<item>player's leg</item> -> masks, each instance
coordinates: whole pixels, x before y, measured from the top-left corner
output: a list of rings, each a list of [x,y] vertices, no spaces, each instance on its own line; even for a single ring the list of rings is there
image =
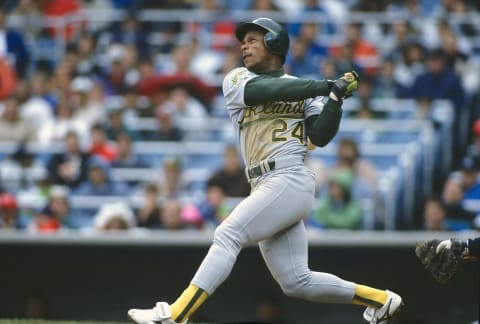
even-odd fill
[[[331,274],[311,271],[308,267],[308,245],[305,227],[303,221],[299,221],[292,227],[278,234],[259,243],[261,252],[269,270],[284,292],[289,296],[300,298],[311,301],[320,302],[343,303],[351,303],[355,295],[355,284],[351,282],[342,280]]]
[[[199,308],[209,295],[213,294],[218,287],[229,275],[240,251],[246,245],[260,241],[298,222],[298,215],[306,214],[311,207],[313,200],[314,183],[311,174],[306,171],[300,174],[283,170],[289,174],[277,172],[262,179],[262,181],[255,185],[250,195],[240,203],[215,231],[213,243],[188,287],[170,307],[172,317],[175,321],[180,322],[186,319]]]
[[[343,280],[331,274],[311,271],[308,267],[308,245],[305,227],[302,220],[290,228],[272,237],[260,242],[260,248],[268,268],[285,293],[290,296],[316,302],[339,303],[350,303],[367,306],[367,310],[375,310],[384,308],[387,304],[392,308],[384,309],[390,317],[401,304],[401,298],[397,295],[387,291],[377,289]],[[364,317],[370,321],[374,315],[365,314]]]
[[[307,194],[314,188],[305,187],[305,183],[301,186],[302,181],[294,174],[287,176],[277,173],[264,179],[254,187],[250,196],[243,200],[232,212],[227,218],[215,231],[213,243],[191,282],[190,286],[177,300],[172,306],[172,318],[180,320],[186,318],[199,307],[191,302],[195,291],[203,291],[208,295],[212,295],[217,288],[229,275],[240,251],[246,245],[260,241],[289,226],[297,221],[296,215],[306,213],[310,208],[312,201],[311,195]],[[297,195],[299,191],[308,192],[299,196]],[[311,177],[310,173],[306,173],[305,177]],[[177,316],[180,312],[187,316]],[[187,309],[185,305],[193,305]],[[293,179],[296,184],[292,184]]]

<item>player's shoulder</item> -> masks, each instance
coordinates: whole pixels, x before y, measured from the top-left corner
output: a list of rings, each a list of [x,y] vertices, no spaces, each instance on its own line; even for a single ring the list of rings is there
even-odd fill
[[[237,67],[239,68],[235,68],[226,74],[226,75],[223,82],[224,88],[231,89],[235,88],[236,87],[240,84],[241,84],[243,80],[252,78],[258,75],[248,70],[247,68],[243,67]]]

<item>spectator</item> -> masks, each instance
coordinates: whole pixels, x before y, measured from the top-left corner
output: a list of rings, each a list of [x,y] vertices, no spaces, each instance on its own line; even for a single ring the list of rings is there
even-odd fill
[[[87,28],[85,17],[82,16],[82,3],[75,0],[39,0],[39,9],[43,16],[57,17],[60,18],[70,15],[74,15],[81,18],[80,19],[66,24],[65,26],[62,26],[63,30],[61,30],[56,26],[47,28],[47,32],[53,40],[59,34],[65,35],[66,41],[68,43],[72,42],[78,35],[80,33]]]
[[[337,53],[331,55],[332,60],[335,68],[334,70],[338,72],[338,74],[342,74],[342,73],[354,70],[358,72],[363,79],[364,72],[362,68],[356,62],[354,56],[353,45],[348,43],[343,45],[337,50],[334,51]]]
[[[126,91],[130,87],[134,86],[139,80],[139,76],[138,71],[130,69],[129,63],[134,64],[136,63],[136,51],[132,58],[131,53],[132,49],[122,44],[112,44],[107,50],[106,60],[107,65],[103,70],[100,80],[103,91],[108,95],[120,95]],[[133,62],[129,62],[129,58],[134,60]]]
[[[136,223],[134,214],[130,207],[126,204],[122,202],[116,202],[114,203],[106,203],[101,206],[98,211],[94,217],[93,223],[96,230],[101,231],[110,231],[127,230],[132,228],[136,226]]]
[[[252,0],[252,2],[250,10],[257,11],[261,11],[259,12],[266,11],[279,11],[279,7],[276,5],[274,1],[270,0]]]
[[[337,67],[336,66],[335,61],[327,57],[320,62],[319,67],[319,78],[326,79],[335,80],[333,79],[337,78],[340,73],[340,72],[337,71]]]
[[[111,166],[115,168],[145,168],[149,167],[148,163],[139,156],[135,154],[132,149],[132,140],[130,136],[126,133],[119,133],[116,138],[116,146],[117,154],[116,158],[112,161]]]
[[[387,39],[385,40],[388,44],[389,51],[386,55],[392,57],[393,60],[397,61],[401,60],[401,56],[406,47],[410,45],[417,37],[417,32],[409,21],[405,20],[400,20],[392,22],[390,26],[390,30],[388,35],[386,37]]]
[[[355,175],[359,178],[360,182],[364,182],[363,185],[358,184],[358,188],[364,187],[367,191],[371,191],[376,189],[378,177],[376,168],[370,161],[362,157],[361,156],[360,150],[356,141],[350,138],[342,138],[339,143],[337,149],[337,160],[336,169],[340,169],[344,168],[353,170]],[[363,195],[356,195],[354,192],[354,196],[358,197]],[[366,189],[365,187],[370,188],[370,190]],[[358,189],[360,192],[362,189]]]
[[[315,22],[306,22],[301,25],[297,39],[303,41],[306,47],[306,53],[309,60],[311,60],[314,65],[317,66],[320,64],[321,60],[328,56],[328,49],[322,44],[318,41],[318,35],[323,33],[319,31],[319,25]]]
[[[293,75],[298,75],[298,77],[313,77],[318,70],[317,65],[307,51],[307,44],[302,38],[298,38],[293,41],[291,50],[288,55],[285,64],[286,72]]]
[[[225,49],[224,53],[223,62],[220,68],[216,71],[219,85],[227,73],[233,69],[241,64],[241,56],[239,52],[235,46],[230,46]]]
[[[0,29],[1,33],[0,40],[3,45],[0,53],[0,57],[6,57],[8,61],[11,65],[15,67],[15,70],[18,77],[24,79],[27,75],[30,62],[30,54],[26,45],[23,35],[17,31],[6,26],[6,13],[4,9],[0,7]]]
[[[466,156],[470,157],[476,161],[480,161],[480,118],[479,118],[474,121],[474,122],[472,126],[472,143],[468,146]]]
[[[432,197],[425,200],[424,206],[423,219],[424,224],[424,229],[430,231],[440,231],[447,230],[446,224],[445,224],[447,216],[447,211],[445,206],[440,198]]]
[[[171,53],[172,57],[172,61],[170,66],[165,66],[163,72],[168,74],[187,75],[191,75],[193,74],[191,70],[191,64],[194,52],[193,49],[193,44],[186,44],[182,43],[176,45],[173,49]]]
[[[224,191],[227,197],[245,197],[249,195],[251,189],[246,177],[244,167],[239,153],[237,149],[234,145],[228,145],[224,150],[222,167],[214,172],[210,177],[208,181],[213,181],[220,184]]]
[[[229,214],[231,212],[231,208],[227,205],[225,200],[226,198],[225,187],[219,182],[214,179],[208,181],[205,195],[205,199],[198,205],[198,210],[202,217],[204,222],[208,227],[213,228],[220,224]]]
[[[72,209],[69,198],[70,192],[69,187],[58,185],[53,185],[49,191],[49,200],[47,205],[36,215],[35,220],[36,229],[40,231],[46,231],[65,228],[70,229],[79,229],[92,227],[92,218],[79,210]]]
[[[161,223],[162,229],[171,230],[178,230],[185,229],[186,225],[182,219],[182,206],[178,200],[174,200],[168,199],[165,203],[161,213]]]
[[[76,56],[75,73],[77,75],[85,76],[96,75],[100,73],[99,59],[97,53],[95,52],[96,48],[97,42],[96,38],[93,33],[89,32],[84,32],[79,36],[78,40],[74,46],[74,51]]]
[[[97,156],[110,163],[117,158],[117,151],[114,145],[109,142],[106,137],[106,133],[101,124],[96,124],[91,127],[90,134],[90,146],[88,150],[88,153],[93,156]]]
[[[395,80],[397,80],[402,87],[407,89],[406,97],[411,97],[411,89],[414,82],[418,76],[424,73],[425,69],[425,50],[421,43],[413,41],[407,43],[399,54],[401,55],[400,59],[395,60],[394,72],[393,72]]]
[[[166,158],[163,163],[163,175],[159,186],[160,192],[160,197],[167,199],[178,199],[183,197],[188,194],[184,181],[183,176],[183,172],[180,160],[176,158]]]
[[[115,141],[120,134],[126,134],[134,141],[140,140],[140,136],[136,130],[132,129],[125,124],[122,118],[122,110],[113,108],[108,112],[108,121],[105,125],[105,132],[107,139],[111,141]]]
[[[53,184],[65,185],[72,189],[76,188],[81,183],[87,179],[88,167],[88,162],[91,155],[83,151],[81,147],[79,138],[76,132],[70,131],[66,133],[64,140],[64,145],[62,151],[54,154],[51,158],[48,164],[48,168],[50,181]]]
[[[137,223],[139,227],[153,228],[157,228],[161,227],[161,215],[162,213],[159,202],[159,189],[157,185],[152,183],[149,183],[144,186],[143,190],[143,194],[142,201],[139,208],[135,211]]]
[[[21,143],[12,154],[0,162],[0,178],[2,182],[9,190],[17,193],[21,190],[27,190],[36,185],[36,181],[44,177],[46,172],[45,167],[41,161],[37,158],[35,154],[31,152],[25,144]]]
[[[177,121],[180,118],[195,118],[197,123],[205,122],[207,116],[207,110],[201,103],[201,102],[194,97],[188,92],[186,88],[182,87],[175,87],[169,91],[167,100],[161,105],[167,110],[172,111],[174,117]]]
[[[15,98],[11,97],[4,102],[4,108],[0,120],[0,142],[14,142],[18,143],[25,142],[34,141],[36,132],[33,126],[25,119],[20,116],[19,109],[19,101]]]
[[[126,183],[119,181],[114,181],[110,179],[108,163],[100,158],[96,157],[93,157],[89,160],[88,177],[86,181],[82,182],[74,192],[74,194],[79,195],[102,196],[120,196],[128,194],[129,188]]]
[[[454,31],[449,28],[442,33],[441,44],[441,50],[445,58],[445,63],[447,68],[452,69],[453,71],[462,75],[464,63],[467,61],[468,57],[467,53],[466,53],[459,48],[457,36]]]
[[[456,172],[452,173],[444,185],[442,193],[442,199],[446,207],[447,213],[447,228],[451,230],[455,230],[471,228],[471,224],[475,216],[475,213],[465,208],[465,202],[471,199],[479,199],[480,185],[477,178],[478,176],[478,166],[475,165],[475,161],[468,157],[463,160],[460,172]]]
[[[16,2],[14,7],[10,9],[5,8],[9,13],[6,19],[6,25],[17,31],[23,35],[27,40],[36,40],[40,38],[42,29],[43,18],[40,13],[38,9],[38,5],[37,1],[29,0],[20,0]]]
[[[155,113],[155,117],[157,121],[159,126],[156,130],[152,131],[143,131],[142,137],[147,141],[181,141],[183,137],[183,134],[179,127],[176,125],[173,116],[174,113],[171,108],[167,107],[161,107],[161,106],[156,109]]]
[[[464,191],[463,199],[480,199],[480,184],[479,173],[480,161],[476,161],[469,157],[465,157],[462,162],[462,166],[461,169],[462,173],[461,175],[463,191]]]
[[[88,134],[89,130],[85,127],[88,125],[81,124],[73,119],[73,107],[66,95],[61,95],[57,98],[56,102],[54,118],[43,124],[38,131],[39,143],[46,145],[62,141],[70,130],[80,134],[79,137],[83,139],[88,138]]]
[[[374,96],[374,91],[378,90],[379,92],[386,91],[386,92],[390,91],[388,81],[380,85],[380,88],[385,87],[384,89],[375,89],[374,79],[366,77],[362,81],[358,86],[357,93],[358,103],[358,107],[356,109],[349,112],[348,115],[354,117],[358,119],[377,119],[385,118],[387,114],[387,111],[375,110],[372,106],[372,100]],[[391,96],[386,96],[387,98],[391,98]]]
[[[363,72],[369,76],[374,76],[376,75],[380,60],[377,48],[372,44],[364,39],[362,35],[362,25],[357,23],[349,23],[346,28],[346,40],[344,44],[338,44],[334,45],[329,49],[334,58],[343,57],[351,58],[354,64],[359,66]],[[341,54],[344,50],[348,49],[347,55]],[[349,70],[342,70],[340,72],[345,72]]]
[[[12,193],[4,192],[0,194],[0,228],[5,229],[14,229],[18,230],[26,228],[26,223],[21,217],[19,213],[16,197]]]
[[[90,78],[81,76],[82,77],[77,77],[71,81],[70,88],[72,92],[72,101],[74,108],[74,114],[73,119],[76,124],[82,124],[89,129],[94,124],[103,122],[105,117],[105,113],[103,104],[93,99],[92,96],[94,88],[94,83]]]
[[[124,18],[118,25],[114,27],[111,39],[113,43],[121,44],[130,45],[134,46],[136,50],[139,54],[140,58],[147,58],[151,56],[151,50],[148,38],[149,38],[150,34],[148,29],[138,20],[137,13],[132,10],[128,10]]]
[[[186,203],[182,208],[181,215],[182,220],[188,228],[201,229],[203,229],[204,225],[204,221],[203,216],[200,212],[195,204],[190,203]]]
[[[44,124],[52,121],[54,116],[52,107],[46,99],[33,93],[31,89],[34,82],[36,83],[41,82],[46,82],[46,79],[42,76],[38,74],[32,74],[30,81],[32,82],[22,81],[18,82],[14,94],[18,101],[20,114],[22,118],[29,122],[35,130],[35,136],[37,136],[38,131]]]
[[[312,225],[330,229],[358,229],[361,227],[362,211],[360,204],[357,200],[352,197],[353,174],[351,170],[346,169],[342,170],[337,170],[332,176],[329,182],[327,195],[321,198],[313,209],[311,214],[310,221]]]
[[[221,18],[221,14],[225,12],[225,1],[213,0],[202,0],[197,2],[198,6],[194,9],[205,14],[213,14],[220,18],[210,22],[193,22],[187,24],[187,29],[190,34],[194,34],[199,40],[202,40],[210,38],[211,40],[210,48],[216,51],[222,51],[234,42],[235,23],[229,19]]]
[[[132,129],[138,125],[138,118],[154,118],[154,110],[147,100],[144,100],[144,98],[139,97],[138,90],[129,87],[123,95],[123,103],[121,108],[123,123],[127,128]],[[140,134],[137,134],[138,138],[141,138]]]
[[[323,35],[324,34],[333,35],[336,30],[335,25],[330,22],[333,21],[333,15],[325,1],[311,0],[305,0],[300,2],[302,6],[300,14],[304,13],[308,14],[313,13],[318,13],[323,14],[329,18],[331,18],[326,22],[322,21],[316,22],[321,29]],[[297,37],[300,33],[303,24],[294,22],[288,25],[288,31],[292,36]],[[346,6],[340,3],[336,4],[336,9],[340,11],[344,11]],[[316,37],[321,33],[316,33]],[[338,12],[335,14],[339,14]]]
[[[426,99],[430,101],[437,99],[447,99],[453,104],[454,110],[454,123],[452,131],[453,136],[454,148],[453,157],[456,162],[463,154],[463,145],[461,136],[462,132],[461,117],[466,114],[465,99],[465,92],[460,79],[452,70],[447,68],[443,53],[440,50],[436,49],[430,52],[426,63],[427,70],[416,78],[412,87],[412,97],[416,99]]]
[[[47,205],[35,214],[33,222],[30,225],[30,230],[37,232],[41,232],[46,233],[59,231],[63,227],[72,227],[67,225],[70,220],[69,217],[70,210],[68,200],[67,192],[60,188],[60,186],[52,188]]]
[[[382,63],[380,67],[379,75],[373,80],[374,84],[373,87],[372,96],[376,98],[404,98],[408,97],[409,88],[402,85],[396,78],[394,71],[395,67],[395,63],[393,60],[386,58]]]

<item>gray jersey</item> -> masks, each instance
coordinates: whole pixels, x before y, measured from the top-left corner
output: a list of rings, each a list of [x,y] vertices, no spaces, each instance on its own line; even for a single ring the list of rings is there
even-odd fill
[[[323,107],[322,97],[302,100],[295,102],[286,102],[276,101],[262,105],[252,106],[246,105],[244,101],[244,92],[247,82],[258,75],[241,66],[229,72],[223,82],[223,90],[229,115],[236,130],[242,156],[247,166],[254,165],[263,160],[282,156],[295,155],[305,156],[307,152],[305,128],[305,119],[311,115],[320,114]],[[281,78],[296,78],[285,73]]]

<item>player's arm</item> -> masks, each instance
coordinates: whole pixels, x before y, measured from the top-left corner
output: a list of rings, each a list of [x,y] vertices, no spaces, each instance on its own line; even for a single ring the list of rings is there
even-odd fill
[[[467,241],[461,242],[462,246],[462,249],[465,256],[474,257],[480,258],[480,237],[473,239],[468,239]],[[446,239],[448,240],[441,241],[438,245],[436,249],[436,253],[440,253],[442,250],[447,249],[451,249],[453,242],[451,239]]]
[[[342,78],[336,80],[330,89],[329,98],[322,111],[319,115],[314,115],[307,118],[305,122],[306,124],[306,133],[312,144],[322,147],[329,143],[331,139],[335,136],[338,131],[342,113],[341,107],[343,98],[350,96],[357,89],[358,75],[355,71],[351,71],[344,74]]]
[[[467,242],[468,256],[480,258],[480,237],[473,239],[468,239]]]
[[[341,101],[336,101],[330,98],[326,103],[322,111],[319,115],[312,115],[305,120],[306,133],[311,142],[316,146],[323,147],[331,141],[338,131],[342,115]]]
[[[268,76],[258,76],[246,82],[244,93],[244,100],[246,105],[251,106],[269,103],[269,102],[276,101],[293,102],[319,96],[328,96],[335,81],[323,80],[314,80],[287,78],[280,78]]]

